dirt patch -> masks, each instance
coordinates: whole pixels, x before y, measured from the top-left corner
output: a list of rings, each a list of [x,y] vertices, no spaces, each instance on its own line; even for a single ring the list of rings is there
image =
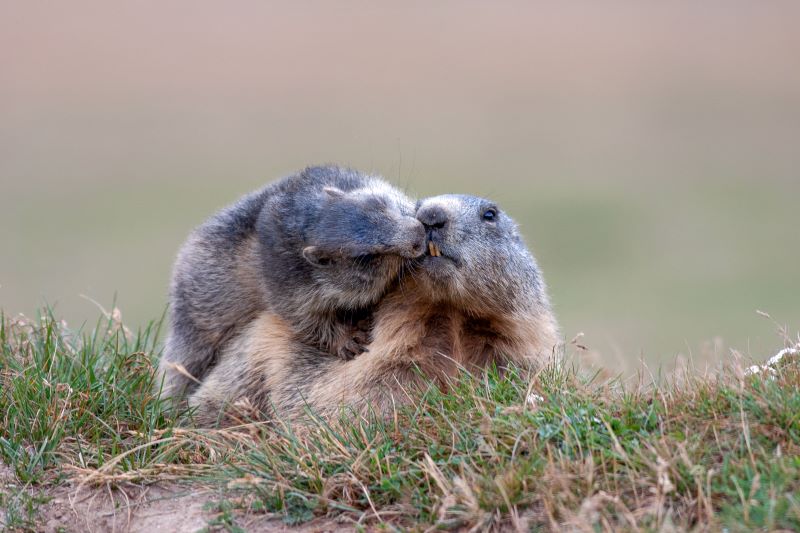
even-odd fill
[[[144,486],[134,485],[115,487],[91,487],[72,485],[57,486],[42,491],[50,500],[39,507],[36,517],[37,530],[48,533],[65,532],[140,532],[167,531],[179,533],[193,533],[207,528],[211,531],[219,531],[225,528],[209,526],[223,515],[211,502],[218,502],[226,497],[224,492],[195,484],[170,483],[156,483]],[[229,516],[240,527],[249,532],[341,532],[353,530],[353,525],[323,518],[298,526],[288,526],[277,515],[249,514],[242,510],[234,509]],[[13,470],[0,462],[0,490],[16,484]],[[0,505],[0,525],[6,521],[5,509]]]
[[[225,496],[216,491],[194,485],[156,483],[145,487],[138,486],[110,488],[61,488],[54,492],[52,501],[42,507],[40,514],[41,523],[45,532],[71,531],[102,532],[138,532],[167,531],[179,533],[190,533],[208,528],[213,531],[225,530],[208,526],[222,514],[210,503],[219,501]],[[250,514],[240,510],[234,510],[231,515],[236,525],[249,532],[327,532],[352,531],[352,524],[342,524],[329,519],[319,519],[297,527],[287,525],[274,515]]]
[[[45,532],[55,532],[60,530],[96,532],[117,531],[158,531],[195,532],[205,527],[213,515],[204,511],[205,504],[212,499],[210,494],[202,492],[191,492],[187,487],[150,485],[146,487],[109,488],[83,488],[59,487],[50,492],[52,500],[40,509],[40,522]]]

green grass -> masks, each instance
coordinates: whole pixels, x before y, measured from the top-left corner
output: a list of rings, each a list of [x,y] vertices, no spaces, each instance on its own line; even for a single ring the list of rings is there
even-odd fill
[[[382,524],[387,528],[519,528],[524,529],[657,530],[663,527],[741,530],[800,529],[800,366],[790,361],[772,374],[745,376],[735,361],[712,376],[698,376],[689,371],[667,378],[648,378],[632,384],[586,376],[567,365],[550,365],[533,377],[489,371],[483,376],[459,376],[446,393],[432,387],[412,406],[400,409],[388,420],[356,419],[344,413],[340,420],[295,428],[279,422],[222,430],[180,428],[153,391],[153,373],[159,327],[155,324],[134,336],[111,317],[84,334],[73,333],[47,312],[38,322],[3,318],[0,335],[0,461],[13,469],[13,479],[0,486],[0,518],[8,528],[36,530],[37,508],[52,487],[69,479],[88,485],[182,479],[217,485],[220,497],[208,530],[242,531],[236,517],[242,513],[278,513],[288,524],[334,515],[370,527]]]
[[[50,500],[46,496],[30,490],[30,488],[11,483],[0,486],[0,527],[12,530],[35,530],[37,522],[37,511],[40,505]]]
[[[23,482],[36,482],[53,467],[66,462],[81,468],[100,468],[120,454],[160,436],[174,424],[153,392],[153,358],[158,328],[153,325],[133,336],[112,318],[102,322],[88,334],[80,335],[69,331],[48,312],[36,324],[24,319],[4,320],[0,326],[2,389],[0,397],[0,452],[5,463],[13,467],[16,475]],[[118,467],[124,470],[136,470],[158,461],[172,461],[173,456],[160,454],[153,447],[145,447],[119,460]]]

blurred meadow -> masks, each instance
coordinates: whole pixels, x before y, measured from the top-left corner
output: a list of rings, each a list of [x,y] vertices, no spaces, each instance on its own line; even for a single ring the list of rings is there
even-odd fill
[[[582,331],[584,343],[597,353],[586,358],[628,371],[640,360],[671,366],[679,354],[710,362],[734,348],[753,358],[767,357],[781,345],[774,323],[755,312],[762,309],[794,333],[800,326],[800,2],[623,3],[407,2],[390,5],[367,2],[87,2],[53,3],[0,1],[0,307],[6,314],[27,313],[48,302],[73,326],[97,319],[98,310],[83,294],[110,308],[114,298],[129,326],[143,325],[163,314],[173,255],[189,231],[207,216],[252,189],[309,164],[333,162],[379,173],[417,197],[455,191],[491,197],[516,218],[542,267],[567,341]]]

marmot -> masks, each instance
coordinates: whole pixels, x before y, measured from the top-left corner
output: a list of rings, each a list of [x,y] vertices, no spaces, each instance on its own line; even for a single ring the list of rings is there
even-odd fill
[[[175,397],[194,388],[195,382],[174,366],[178,364],[199,381],[216,362],[223,346],[260,313],[270,311],[290,325],[295,341],[308,345],[322,353],[348,358],[361,352],[367,340],[358,322],[369,318],[372,306],[384,295],[397,278],[405,261],[423,254],[426,236],[422,225],[414,216],[414,202],[382,179],[339,167],[311,167],[248,195],[217,214],[193,232],[180,251],[173,273],[170,295],[170,331],[159,369],[164,377],[162,396]]]
[[[471,196],[445,195],[420,201],[416,215],[426,229],[427,252],[404,277],[399,286],[379,303],[374,316],[373,339],[366,352],[350,362],[321,357],[317,351],[295,341],[288,323],[272,313],[263,313],[229,347],[223,361],[210,375],[188,402],[196,408],[196,420],[202,424],[215,424],[224,405],[242,400],[269,415],[291,418],[301,417],[307,407],[323,416],[334,416],[343,405],[361,412],[368,408],[385,411],[406,400],[406,392],[424,383],[421,374],[442,384],[461,367],[481,369],[493,363],[501,367],[507,363],[537,367],[559,350],[559,331],[538,266],[520,237],[515,222],[492,202]]]

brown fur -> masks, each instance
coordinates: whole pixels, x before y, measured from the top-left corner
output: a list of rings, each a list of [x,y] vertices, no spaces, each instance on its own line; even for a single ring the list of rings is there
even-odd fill
[[[444,388],[460,367],[475,372],[491,365],[535,367],[555,353],[559,342],[558,325],[550,309],[546,289],[533,256],[527,250],[512,219],[487,200],[469,196],[445,195],[421,201],[415,217],[425,226],[428,252],[378,305],[374,313],[372,338],[367,351],[351,362],[327,358],[316,348],[300,341],[289,326],[274,314],[261,314],[221,357],[221,361],[189,403],[197,407],[201,423],[213,422],[226,403],[245,400],[260,411],[283,418],[299,418],[307,407],[329,419],[344,405],[362,413],[370,407],[383,414],[398,403],[405,403],[428,379]]]
[[[324,417],[334,417],[344,405],[364,415],[370,408],[382,413],[388,413],[393,407],[413,400],[414,396],[430,380],[444,388],[460,367],[478,371],[496,363],[500,368],[510,362],[523,367],[536,367],[556,352],[559,341],[557,324],[551,313],[531,313],[511,315],[479,316],[458,305],[431,302],[411,283],[385,298],[376,314],[372,342],[365,353],[350,362],[323,357],[296,340],[290,327],[274,314],[266,313],[258,317],[235,342],[190,401],[197,409],[197,420],[200,424],[231,423],[232,419],[218,420],[225,407],[240,402],[270,416],[286,419],[301,419],[308,409]],[[304,352],[306,356],[298,358],[298,352]]]

